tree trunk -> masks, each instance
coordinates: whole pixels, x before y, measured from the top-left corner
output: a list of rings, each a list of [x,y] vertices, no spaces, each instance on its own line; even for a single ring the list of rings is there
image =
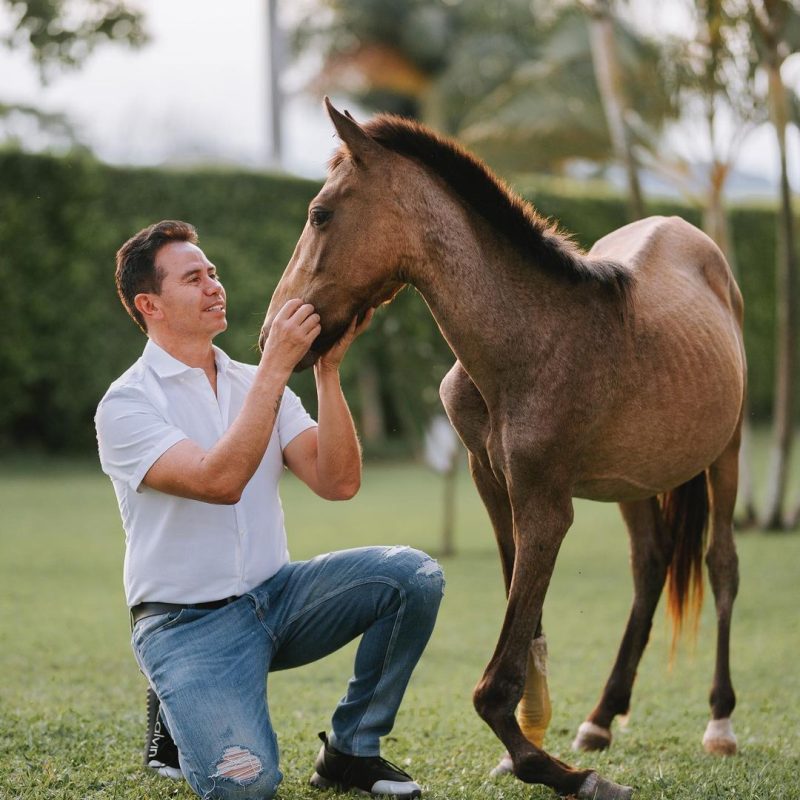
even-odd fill
[[[738,264],[730,237],[730,230],[728,218],[723,199],[724,186],[729,173],[729,166],[716,161],[712,166],[709,184],[709,192],[703,215],[703,229],[712,238],[722,251],[728,261],[734,276],[738,281]],[[757,519],[751,463],[752,433],[749,417],[749,400],[746,396],[744,401],[741,444],[739,454],[739,503],[743,513],[736,520],[737,527],[748,528],[753,526]]]
[[[455,495],[459,461],[458,457],[453,457],[451,466],[443,473],[444,492],[443,503],[443,518],[441,556],[451,556],[455,554],[454,534],[455,528]]]
[[[590,43],[595,76],[615,156],[624,168],[627,182],[629,213],[631,220],[641,219],[645,213],[636,160],[634,155],[630,132],[625,117],[627,102],[623,89],[621,70],[618,62],[611,11],[609,0],[598,0],[590,10],[589,20]]]
[[[267,59],[267,93],[268,127],[270,139],[267,155],[267,167],[281,169],[282,165],[283,148],[281,124],[283,105],[283,97],[280,85],[280,80],[284,64],[282,33],[278,23],[277,0],[267,0],[266,9]]]
[[[380,379],[378,371],[373,359],[367,356],[360,361],[357,373],[357,382],[360,411],[360,434],[364,443],[368,445],[374,445],[383,443],[386,434],[385,429],[385,419],[380,396]]]
[[[788,121],[788,106],[786,90],[780,74],[779,64],[768,66],[770,113],[778,140],[781,168],[781,203],[778,227],[778,259],[776,268],[776,364],[773,411],[773,427],[767,490],[768,494],[761,525],[769,530],[783,530],[786,525],[784,510],[793,432],[793,378],[794,354],[798,333],[798,284],[794,246],[794,227],[786,155],[786,129]]]

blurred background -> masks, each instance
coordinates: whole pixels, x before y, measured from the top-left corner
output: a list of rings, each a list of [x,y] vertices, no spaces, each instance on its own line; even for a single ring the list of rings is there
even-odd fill
[[[137,358],[145,341],[120,307],[113,288],[113,256],[118,246],[141,227],[162,218],[188,219],[198,227],[202,247],[219,268],[229,294],[229,330],[217,342],[237,359],[255,361],[257,333],[273,287],[287,262],[336,144],[320,100],[325,93],[360,119],[384,110],[416,118],[472,149],[545,215],[556,218],[586,247],[611,230],[648,213],[678,213],[703,228],[726,252],[745,295],[750,386],[739,523],[777,530],[796,528],[800,514],[800,479],[792,448],[800,418],[797,204],[800,170],[800,5],[797,0],[518,0],[240,0],[230,5],[204,0],[0,0],[0,276],[5,292],[0,343],[0,457],[12,461],[28,454],[90,457],[94,450],[93,410],[109,383]],[[421,459],[450,476],[460,461],[439,424],[438,382],[454,359],[417,294],[408,290],[380,314],[344,364],[344,381],[368,458]],[[293,384],[312,411],[316,408],[311,375],[299,375]]]

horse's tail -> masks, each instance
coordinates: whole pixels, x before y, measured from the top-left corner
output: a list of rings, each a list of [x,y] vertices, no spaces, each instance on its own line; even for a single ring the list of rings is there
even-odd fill
[[[703,562],[708,528],[709,504],[706,475],[703,471],[685,483],[659,496],[664,521],[669,535],[674,543],[673,555],[667,573],[667,609],[672,621],[672,655],[685,620],[690,616],[694,633],[696,632],[703,599]]]

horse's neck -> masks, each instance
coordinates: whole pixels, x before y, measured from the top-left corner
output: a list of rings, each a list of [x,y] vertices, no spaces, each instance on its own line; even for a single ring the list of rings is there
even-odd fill
[[[480,387],[485,372],[487,381],[496,382],[498,369],[518,370],[521,364],[534,364],[551,349],[558,329],[551,322],[552,311],[557,308],[564,310],[564,286],[523,258],[520,253],[479,221],[468,221],[462,211],[438,229],[434,245],[411,279],[426,301],[447,342],[459,360]]]

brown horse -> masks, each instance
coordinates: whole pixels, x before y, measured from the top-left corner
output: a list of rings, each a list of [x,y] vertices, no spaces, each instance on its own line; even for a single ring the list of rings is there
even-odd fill
[[[703,740],[707,751],[730,754],[737,746],[729,720],[735,701],[729,670],[729,629],[739,575],[731,525],[737,484],[737,459],[745,378],[741,296],[723,255],[707,236],[679,218],[648,218],[607,235],[586,255],[497,180],[484,165],[454,143],[402,118],[381,115],[363,127],[325,102],[343,145],[331,160],[327,182],[310,204],[308,221],[266,314],[263,337],[276,311],[288,298],[301,297],[321,314],[322,333],[298,367],[307,367],[339,338],[353,317],[389,300],[407,283],[418,288],[458,360],[442,382],[440,393],[450,419],[468,449],[471,471],[494,527],[507,588],[507,608],[497,647],[474,693],[474,707],[506,746],[512,772],[523,781],[548,785],[561,794],[600,800],[631,798],[633,790],[552,758],[541,747],[549,716],[541,627],[542,607],[559,548],[573,518],[572,497],[619,502],[629,532],[634,580],[634,601],[616,662],[597,706],[580,728],[575,747],[596,750],[610,744],[612,718],[627,712],[635,675],[665,580],[677,622],[700,596],[705,527],[710,509],[711,535],[705,555],[718,615],[717,663],[710,698],[712,717]]]

